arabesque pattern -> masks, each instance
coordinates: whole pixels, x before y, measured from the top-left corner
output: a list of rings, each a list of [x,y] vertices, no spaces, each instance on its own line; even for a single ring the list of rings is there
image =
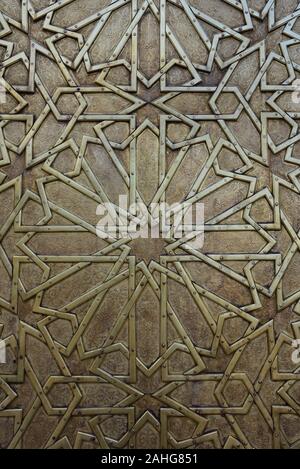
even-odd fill
[[[2,86],[0,113],[0,336],[7,348],[7,362],[0,365],[0,445],[6,448],[300,448],[300,367],[292,359],[295,341],[300,340],[300,136],[299,132],[300,102],[295,81],[300,78],[300,4],[295,0],[0,0],[0,51]],[[186,238],[158,240],[101,239],[96,235],[97,205],[108,201],[117,204],[119,195],[127,195],[130,202],[201,202],[205,207],[205,246],[199,251]]]

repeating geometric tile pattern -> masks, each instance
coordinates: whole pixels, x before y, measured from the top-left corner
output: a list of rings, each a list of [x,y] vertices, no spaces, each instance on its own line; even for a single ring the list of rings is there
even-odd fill
[[[0,336],[7,346],[7,363],[0,365],[0,445],[6,448],[300,448],[300,367],[292,362],[293,341],[300,339],[300,136],[299,131],[300,105],[294,83],[300,76],[300,4],[295,0],[13,0],[0,0],[0,73],[7,97],[0,107]],[[96,232],[98,204],[108,202],[118,205],[118,195],[128,195],[130,203],[178,202],[205,203],[205,244],[200,251],[185,238],[160,240],[100,239]]]

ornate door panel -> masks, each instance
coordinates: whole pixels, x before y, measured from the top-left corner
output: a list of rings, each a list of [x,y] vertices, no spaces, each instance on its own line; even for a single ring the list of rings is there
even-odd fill
[[[5,448],[291,448],[300,446],[299,384],[300,302],[300,146],[299,142],[300,12],[297,0],[0,0],[0,335],[0,445]],[[124,218],[134,217],[128,206],[141,201],[150,209],[152,203],[175,203],[204,204],[205,220],[204,245],[200,248],[188,237],[160,236],[156,238],[100,237],[97,230],[100,204],[109,203],[119,206],[119,195],[128,197]]]

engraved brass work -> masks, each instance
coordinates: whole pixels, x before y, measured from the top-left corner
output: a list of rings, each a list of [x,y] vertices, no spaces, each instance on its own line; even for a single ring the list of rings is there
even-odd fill
[[[6,363],[0,363],[0,447],[9,448],[300,448],[300,366],[292,360],[293,344],[300,339],[300,136],[299,131],[300,101],[295,83],[300,77],[300,4],[295,0],[0,0],[0,74],[4,97],[0,104],[0,340],[6,343]],[[117,205],[119,195],[127,195],[131,203],[180,202],[205,203],[205,245],[198,251],[187,239],[137,240],[96,237],[97,206],[107,201]]]

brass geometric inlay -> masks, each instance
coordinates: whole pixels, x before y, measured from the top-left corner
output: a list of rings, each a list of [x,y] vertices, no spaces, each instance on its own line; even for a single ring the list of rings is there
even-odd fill
[[[300,78],[300,7],[295,0],[0,0],[0,231],[0,338],[6,345],[6,363],[0,363],[0,444],[2,448],[249,448],[300,448],[300,364],[292,360],[295,341],[300,341],[300,95],[294,82]],[[203,203],[205,208],[205,242],[200,250],[183,237],[156,240],[100,239],[97,235],[97,205],[107,202],[117,205],[120,194],[128,196],[130,203],[178,202]]]

